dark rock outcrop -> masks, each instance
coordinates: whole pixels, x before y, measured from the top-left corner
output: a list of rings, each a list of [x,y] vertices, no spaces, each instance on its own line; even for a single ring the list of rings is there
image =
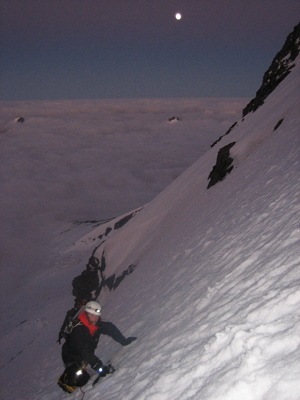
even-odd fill
[[[277,54],[273,60],[269,68],[264,75],[262,85],[256,93],[256,97],[250,101],[243,111],[243,117],[245,117],[248,113],[256,111],[264,102],[265,100],[275,89],[289,74],[294,66],[295,66],[294,61],[299,54],[300,50],[300,23],[294,28],[293,33],[289,34],[283,47]]]
[[[216,164],[213,168],[209,175],[208,179],[210,180],[207,189],[214,185],[218,182],[223,180],[227,174],[231,172],[233,168],[232,164],[233,160],[230,156],[230,148],[234,146],[236,142],[233,142],[229,144],[220,149],[217,156]]]
[[[75,298],[75,306],[89,301],[98,297],[103,287],[107,287],[111,291],[116,289],[124,279],[134,271],[136,267],[134,264],[130,265],[118,275],[114,274],[110,276],[106,277],[106,260],[104,250],[102,252],[101,258],[96,257],[96,252],[99,253],[99,250],[109,237],[109,234],[121,228],[135,216],[143,207],[126,215],[121,218],[111,226],[107,227],[104,234],[98,236],[98,240],[102,241],[98,246],[94,248],[93,252],[87,263],[86,268],[81,274],[73,279],[72,283],[73,289],[72,293]],[[102,222],[92,221],[93,223],[97,223],[97,225],[101,225]]]
[[[238,123],[239,122],[235,122],[235,123],[230,126],[230,127],[226,132],[226,133],[219,137],[219,140],[218,138],[215,142],[214,141],[210,147],[213,148],[218,142],[222,140],[223,137],[229,134],[232,130]]]
[[[25,121],[24,117],[20,116],[16,118],[15,121],[15,122],[22,123]]]
[[[284,120],[284,118],[282,118],[282,119],[278,121],[278,122],[274,128],[273,132],[274,131],[277,130]]]
[[[181,121],[180,120],[180,118],[176,117],[171,117],[170,119],[169,117],[169,122]]]

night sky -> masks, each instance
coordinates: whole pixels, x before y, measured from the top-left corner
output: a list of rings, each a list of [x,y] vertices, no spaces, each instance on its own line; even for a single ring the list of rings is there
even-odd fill
[[[1,0],[1,100],[31,100],[133,98],[253,97],[261,82],[264,73],[289,34],[300,19],[300,0],[119,0]],[[176,12],[182,13],[182,19],[178,21],[175,17]]]

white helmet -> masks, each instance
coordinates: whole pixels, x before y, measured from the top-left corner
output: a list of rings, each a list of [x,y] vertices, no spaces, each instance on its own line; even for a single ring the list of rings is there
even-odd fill
[[[87,303],[85,307],[85,311],[91,314],[93,314],[99,316],[101,315],[101,311],[102,307],[101,306],[98,302],[94,301],[91,301]]]

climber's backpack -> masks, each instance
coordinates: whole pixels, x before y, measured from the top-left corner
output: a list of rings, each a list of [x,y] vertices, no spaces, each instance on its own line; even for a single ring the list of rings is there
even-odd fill
[[[75,307],[68,311],[59,332],[59,336],[58,341],[59,345],[61,343],[61,339],[65,339],[66,340],[73,330],[75,326],[77,326],[80,322],[78,319],[79,315],[84,311],[84,307],[81,307],[86,304],[82,304],[78,307]]]

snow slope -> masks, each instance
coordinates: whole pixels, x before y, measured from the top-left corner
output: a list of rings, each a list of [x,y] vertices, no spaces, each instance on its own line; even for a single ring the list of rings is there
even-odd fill
[[[137,267],[115,291],[104,290],[99,297],[112,320],[121,322],[123,330],[130,335],[136,335],[140,338],[132,347],[116,357],[120,369],[110,382],[113,388],[99,387],[95,394],[89,392],[89,398],[126,399],[299,399],[300,289],[299,283],[300,229],[299,88],[299,66],[254,114],[248,115],[218,147],[207,153],[133,218],[127,225],[99,247],[95,254],[100,260],[104,249],[106,260],[106,275],[119,274],[133,263]],[[219,148],[233,141],[237,141],[231,152],[235,166],[233,172],[213,188],[206,190],[208,175]],[[92,242],[100,234],[97,230],[88,236]],[[76,245],[85,246],[89,239],[85,238]],[[283,117],[283,123],[274,131],[277,124]]]
[[[249,400],[300,400],[299,380],[300,310],[300,192],[299,124],[300,95],[300,61],[298,56],[295,67],[254,113],[249,113],[218,143],[119,229],[113,229],[120,218],[97,227],[77,240],[71,241],[72,232],[66,232],[58,241],[63,259],[91,258],[100,260],[105,255],[106,266],[102,273],[105,279],[115,276],[124,278],[114,291],[105,285],[98,299],[103,306],[103,317],[115,323],[126,336],[137,336],[139,340],[124,348],[102,336],[96,354],[105,361],[111,360],[117,371],[93,388],[89,382],[84,389],[85,399],[128,400]],[[65,281],[80,273],[80,267],[71,270],[67,268],[48,272],[44,279],[39,276],[40,291],[36,304],[11,335],[4,336],[3,342],[9,350],[15,345],[15,354],[2,370],[2,398],[7,399],[24,399],[49,400],[71,398],[56,386],[57,377],[62,371],[59,345],[54,342],[63,316],[63,307],[72,306],[71,294],[61,293]],[[207,190],[208,179],[220,149],[234,141],[235,145],[230,150],[234,168],[222,181]],[[25,302],[37,293],[23,293]],[[79,391],[71,396],[79,400],[84,395]],[[24,342],[16,344],[13,334]],[[52,304],[46,301],[49,296],[53,299]]]

